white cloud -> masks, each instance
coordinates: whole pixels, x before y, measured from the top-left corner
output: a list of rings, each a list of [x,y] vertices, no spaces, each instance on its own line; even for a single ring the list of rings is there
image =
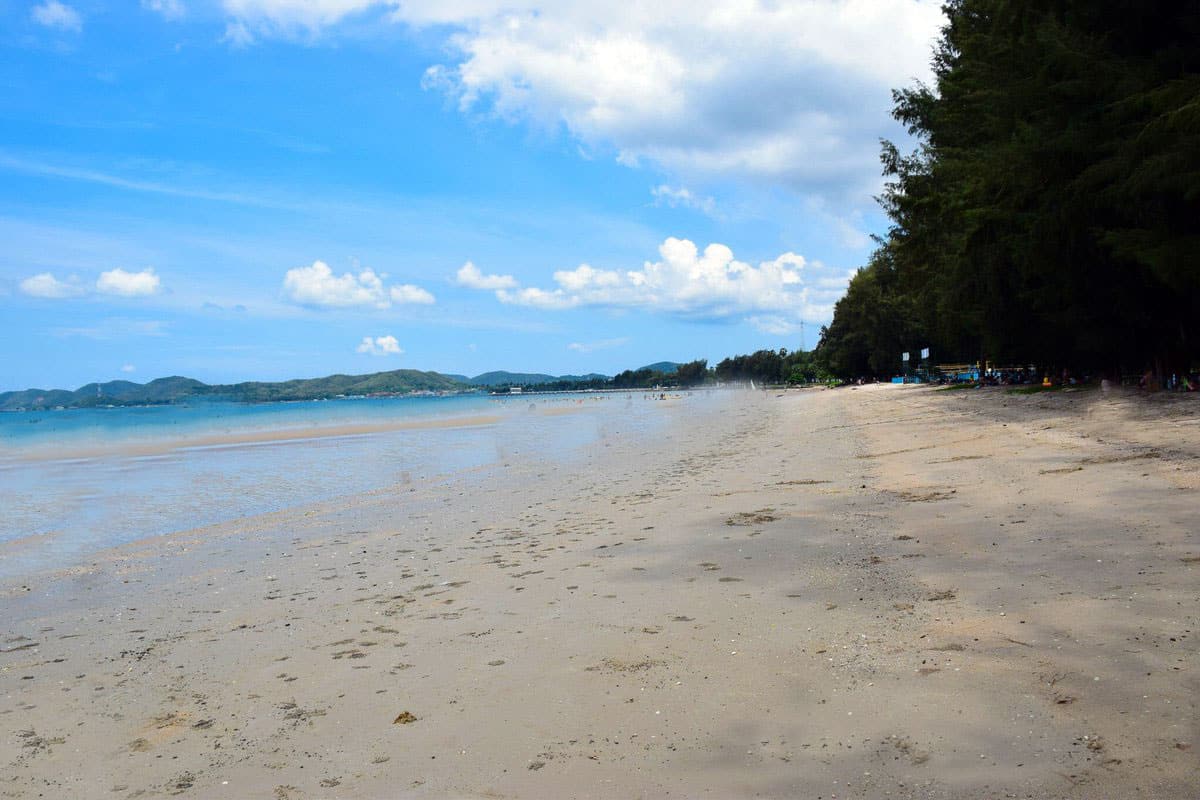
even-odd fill
[[[101,293],[129,297],[153,295],[160,290],[160,280],[151,267],[139,272],[129,272],[120,268],[112,269],[101,273],[96,284],[96,289]]]
[[[174,20],[182,18],[186,13],[186,8],[181,0],[141,0],[141,4],[142,8],[159,14],[169,20]]]
[[[399,304],[431,304],[435,303],[435,297],[428,291],[420,287],[409,284],[404,284],[391,287],[389,294],[392,302]]]
[[[547,290],[532,287],[513,290],[496,290],[496,295],[499,300],[507,304],[529,306],[543,309],[558,310],[573,308],[578,306],[582,303],[578,297],[571,296],[561,289]]]
[[[125,364],[119,369],[124,373],[132,373],[136,371],[136,367],[132,364]]]
[[[285,296],[292,301],[302,305],[321,307],[348,307],[363,306],[383,309],[389,307],[390,303],[381,278],[372,269],[364,269],[357,275],[347,272],[337,277],[325,262],[318,260],[309,267],[300,267],[289,270],[285,275],[283,288]]]
[[[660,261],[646,262],[637,270],[606,270],[583,264],[574,269],[553,272],[553,288],[519,287],[495,290],[496,299],[507,304],[554,310],[588,307],[616,309],[641,309],[694,319],[727,319],[750,314],[748,320],[762,329],[780,330],[803,319],[826,319],[831,315],[833,302],[844,292],[848,278],[845,272],[831,270],[818,262],[812,263],[790,251],[755,266],[736,259],[731,249],[723,244],[711,243],[701,252],[693,242],[685,239],[667,238],[659,248]]]
[[[34,21],[42,26],[80,33],[82,29],[82,16],[73,8],[56,0],[47,0],[42,3],[33,7],[30,13]]]
[[[630,166],[649,160],[680,174],[763,179],[817,192],[833,184],[876,185],[877,138],[895,129],[887,118],[891,87],[929,76],[930,46],[942,21],[939,3],[928,0],[799,0],[783,3],[669,0],[632,7],[580,0],[543,7],[475,3],[447,5],[431,1],[405,3],[394,13],[412,24],[448,22],[464,28],[449,41],[459,56],[454,63],[429,68],[425,85],[450,93],[463,111],[484,110],[505,118],[563,127],[589,148],[612,147],[619,161]]]
[[[626,344],[631,340],[627,337],[616,338],[584,343],[578,342],[573,342],[567,345],[567,349],[580,353],[585,354],[601,350],[610,349],[622,346]]]
[[[939,0],[790,0],[786,2],[752,2],[748,0],[669,0],[631,5],[584,0],[559,0],[553,4],[527,0],[223,0],[232,28],[240,25],[241,38],[226,34],[233,41],[248,41],[252,35],[316,36],[356,15],[376,21],[387,18],[412,27],[447,32],[448,63],[429,66],[422,84],[451,96],[463,112],[479,111],[548,128],[564,127],[589,152],[611,151],[620,163],[634,166],[648,160],[684,176],[749,178],[784,184],[817,194],[870,193],[878,189],[877,139],[899,131],[888,115],[891,88],[930,77],[931,46],[944,19]]]
[[[455,281],[457,285],[475,289],[488,290],[499,290],[515,288],[518,282],[512,275],[486,275],[475,265],[468,260],[456,273]]]
[[[95,285],[95,290],[102,294],[130,297],[146,296],[155,294],[161,289],[161,280],[151,267],[139,272],[130,272],[119,268],[100,273]],[[51,273],[47,272],[29,277],[20,282],[19,286],[22,292],[31,296],[58,299],[77,297],[87,294],[89,290],[74,275],[64,281],[57,278]]]
[[[53,299],[60,299],[80,296],[85,290],[73,276],[65,281],[58,280],[52,273],[47,272],[28,277],[20,282],[19,287],[23,293],[35,297]]]
[[[308,267],[300,267],[288,270],[284,277],[283,294],[288,299],[303,306],[341,308],[364,307],[380,309],[390,308],[393,303],[404,304],[431,304],[435,302],[434,296],[426,290],[411,284],[396,285],[389,288],[384,285],[385,274],[379,274],[368,268],[362,270],[357,274],[347,272],[338,277],[325,262],[318,260]]]
[[[358,353],[376,356],[399,355],[404,352],[395,337],[390,335],[386,335],[373,338],[369,336],[364,337],[356,349]]]
[[[715,200],[711,197],[697,195],[685,187],[673,187],[666,184],[662,184],[650,189],[657,205],[666,205],[672,207],[685,207],[695,209],[711,216],[715,214]]]

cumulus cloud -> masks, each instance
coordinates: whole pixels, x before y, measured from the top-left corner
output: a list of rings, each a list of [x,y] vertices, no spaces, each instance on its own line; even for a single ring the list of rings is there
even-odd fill
[[[733,0],[666,0],[632,5],[573,0],[550,3],[521,0],[223,0],[232,26],[239,26],[244,35],[316,35],[352,17],[385,19],[449,34],[445,43],[453,58],[427,68],[423,83],[428,89],[446,93],[463,112],[481,112],[551,128],[562,127],[591,151],[611,150],[619,162],[632,166],[648,160],[680,174],[760,179],[818,193],[878,188],[877,137],[897,130],[888,117],[891,87],[930,77],[930,47],[943,20],[939,0],[791,0],[787,2],[737,2]]]
[[[132,373],[136,371],[136,367],[132,364],[127,363],[120,368],[121,372],[126,373]]]
[[[552,310],[591,307],[617,309],[642,309],[692,319],[727,319],[748,315],[748,320],[762,329],[782,330],[785,325],[797,324],[801,319],[822,319],[830,317],[833,302],[844,292],[849,273],[834,271],[790,251],[755,265],[735,259],[732,249],[720,243],[711,243],[702,251],[691,241],[672,237],[665,240],[659,248],[659,260],[645,262],[639,270],[604,270],[587,264],[553,273],[554,287],[515,287],[495,290],[496,299],[506,304]]]
[[[149,296],[158,293],[161,287],[161,280],[151,267],[139,272],[130,272],[120,268],[101,272],[93,287],[96,293],[127,297]],[[35,297],[55,299],[73,298],[89,294],[91,290],[75,276],[71,276],[64,281],[59,279],[50,272],[46,272],[29,277],[20,282],[19,287],[23,293]]]
[[[512,275],[486,275],[475,265],[468,260],[457,272],[455,278],[455,284],[469,288],[487,290],[499,290],[515,288],[518,282]]]
[[[431,304],[435,303],[435,297],[428,291],[420,287],[409,284],[404,284],[391,287],[389,294],[392,302],[399,304]]]
[[[435,302],[434,296],[422,288],[408,284],[396,285],[389,288],[384,285],[385,276],[367,268],[356,273],[346,272],[338,277],[324,261],[317,260],[311,266],[294,268],[286,272],[283,285],[283,295],[296,304],[312,307],[346,308],[359,307],[385,309],[394,304],[431,304]]]
[[[404,352],[395,337],[390,335],[386,335],[373,338],[369,336],[364,337],[356,349],[357,353],[376,356],[399,355]]]
[[[406,2],[395,15],[414,24],[456,23],[464,28],[449,41],[459,57],[453,62],[428,68],[425,86],[448,93],[463,111],[482,110],[510,120],[524,120],[550,127],[561,126],[590,148],[612,148],[620,162],[633,166],[648,160],[680,174],[758,179],[821,193],[844,187],[875,187],[877,138],[893,127],[887,116],[891,87],[929,74],[930,46],[942,21],[939,3],[926,0],[800,0],[784,3],[742,3],[696,0],[665,0],[632,8],[579,0],[542,8],[472,3],[456,14],[440,3]]]
[[[32,7],[30,14],[33,20],[42,26],[73,32],[81,32],[83,23],[81,15],[72,7],[56,0],[48,0]]]
[[[61,299],[80,296],[84,293],[84,289],[73,276],[65,281],[57,279],[52,273],[46,272],[26,278],[19,283],[20,290],[29,296],[52,299]]]
[[[291,269],[285,274],[283,291],[286,297],[298,304],[319,307],[351,307],[360,306],[380,308],[388,308],[390,303],[381,278],[372,269],[364,269],[357,275],[347,272],[337,277],[325,262],[317,260],[310,266]]]
[[[129,272],[120,268],[101,273],[96,284],[97,291],[106,294],[128,297],[145,296],[152,295],[158,292],[160,288],[160,280],[151,267],[139,272]]]
[[[584,263],[573,270],[556,271],[553,277],[558,286],[554,291],[585,306],[648,307],[687,315],[724,316],[744,311],[793,308],[804,291],[801,273],[805,265],[803,257],[790,252],[755,267],[735,259],[732,250],[723,244],[709,244],[702,253],[692,241],[672,237],[665,240],[658,250],[662,260],[644,263],[641,270],[620,271],[598,269]]]
[[[169,20],[174,20],[182,18],[187,12],[182,0],[141,0],[141,4],[142,8],[159,14]]]

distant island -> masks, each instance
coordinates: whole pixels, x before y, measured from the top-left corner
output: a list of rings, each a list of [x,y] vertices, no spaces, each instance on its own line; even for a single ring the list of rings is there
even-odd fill
[[[821,364],[818,352],[779,348],[725,358],[712,369],[705,358],[685,363],[662,361],[609,376],[597,373],[555,376],[547,374],[491,371],[473,377],[405,369],[361,375],[337,374],[325,377],[274,382],[250,382],[211,385],[192,378],[177,376],[159,378],[144,384],[121,380],[89,383],[75,390],[51,389],[30,389],[0,393],[0,411],[30,411],[70,408],[164,405],[200,400],[243,402],[271,402],[481,392],[506,393],[518,387],[524,391],[574,391],[644,389],[659,387],[693,387],[706,384],[754,381],[761,385],[823,383],[833,377]]]
[[[351,397],[454,393],[478,391],[508,391],[511,387],[554,389],[605,388],[613,379],[601,374],[555,376],[544,374],[492,371],[473,377],[405,369],[361,375],[338,374],[325,377],[274,382],[245,382],[223,385],[211,385],[192,378],[177,376],[159,378],[144,384],[122,380],[89,383],[74,390],[54,389],[31,389],[0,393],[0,411],[172,404],[201,399],[241,402],[297,401]],[[679,366],[671,362],[660,362],[651,368],[642,368],[644,379],[659,382]]]

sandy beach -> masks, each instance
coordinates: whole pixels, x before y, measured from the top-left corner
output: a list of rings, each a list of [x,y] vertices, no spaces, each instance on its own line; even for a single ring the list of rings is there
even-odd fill
[[[84,564],[0,583],[0,797],[392,798],[396,797],[1195,798],[1200,790],[1200,678],[1196,675],[1200,578],[1200,406],[1192,397],[1089,391],[1022,396],[995,389],[943,392],[913,387],[869,387],[730,395],[725,407],[678,415],[653,442],[613,433],[577,459],[552,468],[526,453],[489,467],[138,542],[89,557]]]

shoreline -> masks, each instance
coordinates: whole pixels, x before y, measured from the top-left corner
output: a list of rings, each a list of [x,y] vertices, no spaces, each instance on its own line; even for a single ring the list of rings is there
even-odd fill
[[[674,423],[652,444],[610,435],[565,467],[521,459],[474,476],[379,491],[123,546],[84,572],[45,579],[24,593],[0,595],[11,619],[0,646],[0,796],[375,797],[695,796],[984,798],[997,796],[1185,798],[1200,780],[1196,661],[1200,433],[1194,404],[1147,404],[1122,395],[1019,396],[882,386],[765,396]]]
[[[368,435],[379,433],[440,428],[478,427],[498,424],[503,418],[499,415],[474,414],[468,415],[422,419],[407,419],[389,422],[349,424],[313,425],[301,428],[287,427],[265,430],[248,430],[223,434],[185,435],[174,438],[157,437],[151,442],[128,440],[106,446],[67,446],[41,445],[32,452],[27,448],[14,448],[12,453],[0,448],[0,459],[13,464],[38,461],[87,461],[106,456],[129,458],[162,455],[179,451],[230,448]]]

